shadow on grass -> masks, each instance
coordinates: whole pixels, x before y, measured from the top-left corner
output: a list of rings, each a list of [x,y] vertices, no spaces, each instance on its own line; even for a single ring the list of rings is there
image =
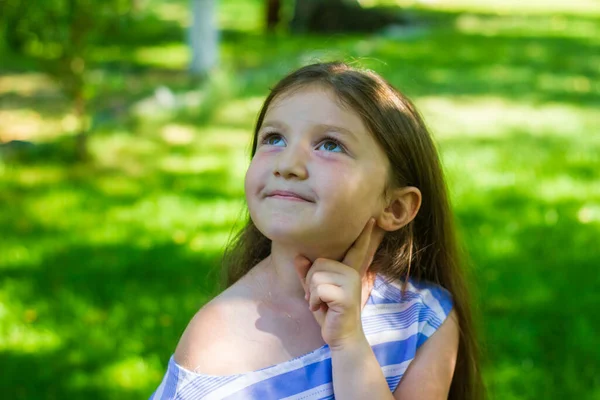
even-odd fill
[[[486,379],[494,398],[593,398],[591,388],[597,388],[599,383],[596,372],[600,366],[600,344],[595,334],[600,324],[588,314],[600,307],[600,300],[596,289],[600,284],[600,279],[596,271],[600,258],[595,243],[600,231],[598,224],[582,224],[578,217],[583,202],[575,200],[548,203],[518,190],[493,191],[477,194],[478,199],[485,207],[477,207],[467,203],[457,207],[458,218],[463,236],[467,242],[472,262],[476,266],[477,288],[482,317],[480,322],[488,361],[493,360],[493,364],[488,364]]]
[[[131,391],[127,391],[127,385],[119,384],[119,376],[111,371],[112,367],[129,358],[139,358],[160,355],[156,361],[166,366],[165,355],[172,353],[185,325],[200,306],[218,292],[215,283],[218,279],[220,257],[215,254],[188,254],[179,245],[167,244],[154,244],[149,250],[126,245],[98,246],[71,246],[45,258],[40,265],[22,266],[8,273],[0,273],[4,282],[10,282],[22,308],[37,313],[36,319],[27,323],[29,329],[51,332],[60,338],[60,344],[51,349],[37,352],[10,350],[0,351],[0,364],[5,366],[0,381],[0,386],[9,389],[8,396],[15,399],[48,398],[68,399],[87,398],[102,399],[147,397],[158,376],[134,376],[149,385],[132,384]]]

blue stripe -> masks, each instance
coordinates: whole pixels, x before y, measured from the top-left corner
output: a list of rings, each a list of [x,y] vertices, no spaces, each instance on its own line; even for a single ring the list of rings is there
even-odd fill
[[[441,322],[435,312],[425,305],[419,303],[415,303],[407,309],[399,312],[375,315],[363,318],[362,324],[366,335],[371,335],[382,331],[396,329],[406,329],[418,321],[426,321],[431,325],[435,327],[439,326]]]
[[[178,374],[176,370],[170,366],[169,362],[169,367],[166,375],[164,378],[164,389],[161,398],[156,400],[167,400],[174,399],[176,395],[176,391],[178,382]],[[156,393],[154,393],[152,399],[154,399]]]
[[[416,351],[416,345],[418,338],[417,333],[403,340],[383,343],[372,346],[373,351],[381,367],[396,364],[400,364],[414,358]]]
[[[403,374],[401,374],[399,375],[386,378],[387,383],[390,390],[393,393],[397,387],[400,381],[403,376]]]
[[[417,349],[421,347],[425,341],[430,337],[426,335],[421,333],[418,333],[417,348]]]
[[[438,285],[431,283],[432,282],[410,280],[414,287],[420,290],[429,290],[433,296],[440,304],[446,315],[450,313],[453,305],[452,296],[446,289]]]
[[[198,400],[220,388],[228,388],[221,398],[229,400],[266,399],[286,397],[301,393],[321,385],[332,387],[332,370],[330,352],[322,352],[323,360],[318,360],[290,371],[285,370],[298,363],[282,364],[249,373],[224,376],[215,376],[191,373],[179,367],[171,357],[163,382],[163,394],[160,399],[156,398],[156,390],[151,396],[150,400]],[[429,337],[423,333],[429,326],[433,332],[438,329],[452,309],[452,297],[447,290],[429,282],[408,280],[413,288],[404,292],[393,284],[388,285],[385,278],[377,276],[375,285],[367,303],[371,305],[400,304],[415,302],[402,311],[361,317],[364,333],[368,336],[386,331],[395,333],[406,338],[402,340],[395,340],[371,346],[381,367],[403,363],[411,360],[415,357],[417,349],[423,345]],[[231,384],[239,379],[246,379],[253,376],[265,376],[264,380],[255,383],[234,393]],[[387,377],[386,382],[392,392],[396,389],[404,373],[399,375]],[[321,400],[334,400],[334,395],[322,395]],[[423,297],[423,290],[430,290],[431,296]],[[308,360],[304,354],[294,360]]]
[[[332,372],[331,357],[304,367],[263,380],[241,390],[225,398],[228,400],[257,399],[273,399],[287,397],[327,383],[332,383]]]
[[[382,279],[377,286],[375,284],[374,288],[383,298],[395,303],[401,303],[406,302],[422,296],[416,292],[408,291],[408,290],[403,293],[401,289],[392,284],[387,285],[387,283]]]
[[[400,294],[400,289],[394,288],[399,293],[391,292],[386,294],[382,294],[378,292],[373,294],[371,297],[371,301],[367,304],[395,304],[409,302],[415,299],[423,297],[421,295],[411,292],[407,292],[403,295]]]
[[[200,398],[206,395],[224,385],[234,380],[238,379],[238,375],[228,376],[219,377],[221,376],[207,377],[201,376],[196,379],[192,381],[181,391],[179,395],[183,399],[187,398],[187,394],[192,395],[196,398]]]

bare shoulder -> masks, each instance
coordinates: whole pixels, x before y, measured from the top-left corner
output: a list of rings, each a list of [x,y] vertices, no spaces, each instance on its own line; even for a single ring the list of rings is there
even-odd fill
[[[395,399],[447,399],[457,359],[459,340],[459,325],[456,313],[453,309],[446,319],[438,329],[419,349],[394,393]]]
[[[174,354],[175,361],[181,366],[189,370],[193,371],[197,368],[202,368],[201,360],[222,359],[224,354],[228,354],[228,352],[223,352],[224,344],[224,338],[228,332],[227,319],[229,312],[226,305],[222,302],[213,300],[202,307],[192,318],[181,337]]]

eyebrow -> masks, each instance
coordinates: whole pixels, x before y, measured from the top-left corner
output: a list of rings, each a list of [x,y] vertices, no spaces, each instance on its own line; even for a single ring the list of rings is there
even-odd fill
[[[358,142],[358,136],[352,131],[346,128],[334,125],[328,124],[318,124],[313,127],[321,132],[326,131],[335,131],[348,136]],[[268,121],[262,124],[260,129],[269,128],[283,129],[284,130],[289,129],[289,126],[285,122],[277,121]]]

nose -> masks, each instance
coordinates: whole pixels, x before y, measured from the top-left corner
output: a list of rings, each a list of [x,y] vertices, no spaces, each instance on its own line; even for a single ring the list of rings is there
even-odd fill
[[[280,177],[287,179],[294,179],[303,180],[308,177],[307,164],[308,151],[300,142],[293,145],[289,145],[277,155],[274,171],[274,175]]]

